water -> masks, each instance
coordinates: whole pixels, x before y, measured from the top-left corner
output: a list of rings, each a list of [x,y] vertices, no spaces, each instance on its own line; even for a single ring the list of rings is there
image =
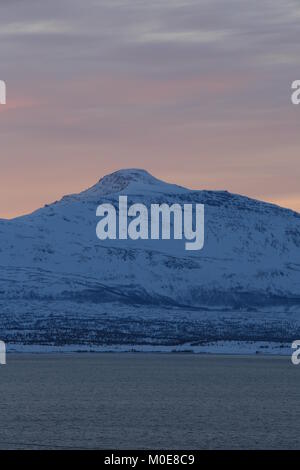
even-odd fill
[[[293,366],[289,358],[271,357],[249,357],[142,354],[101,354],[41,355],[10,355],[6,366],[0,366],[0,448],[54,448],[158,449],[281,448],[285,449],[300,448],[300,366]]]

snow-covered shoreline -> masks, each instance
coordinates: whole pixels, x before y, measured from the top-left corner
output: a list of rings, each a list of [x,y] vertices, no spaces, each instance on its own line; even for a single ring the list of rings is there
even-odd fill
[[[60,346],[46,345],[35,345],[7,344],[7,353],[101,353],[181,353],[204,354],[257,355],[271,355],[290,356],[292,353],[291,345],[286,343],[265,342],[231,341],[221,341],[198,345],[184,344],[179,346],[171,345],[86,345],[64,345]]]

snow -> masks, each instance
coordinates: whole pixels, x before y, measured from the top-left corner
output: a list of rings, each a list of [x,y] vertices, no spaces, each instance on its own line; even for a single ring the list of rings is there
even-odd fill
[[[261,342],[223,341],[208,343],[201,346],[194,346],[188,343],[178,346],[172,346],[160,345],[160,346],[128,344],[128,345],[117,344],[108,346],[104,345],[100,346],[75,344],[59,346],[47,345],[30,345],[10,344],[8,348],[8,353],[161,353],[201,354],[232,355],[255,355],[259,354],[264,355],[291,356],[293,351],[288,343]]]
[[[50,346],[58,341],[50,339],[62,331],[60,340],[67,345],[84,327],[88,333],[85,340],[95,347],[104,347],[111,328],[115,333],[112,344],[117,345],[122,334],[129,345],[147,347],[144,331],[149,330],[149,347],[171,347],[187,343],[191,335],[194,342],[202,341],[209,332],[209,339],[235,341],[244,338],[277,343],[296,339],[299,334],[300,282],[300,214],[277,206],[223,191],[192,190],[158,180],[144,170],[129,169],[118,171],[103,178],[91,188],[78,194],[70,195],[31,214],[11,220],[0,219],[0,338],[23,344],[48,342]],[[128,195],[128,205],[139,201],[149,207],[151,203],[205,203],[205,244],[201,251],[190,252],[185,250],[184,240],[115,240],[99,241],[96,236],[96,209],[99,204],[108,202],[117,206],[119,194]],[[76,332],[71,316],[75,316]],[[93,336],[97,330],[98,340]],[[172,340],[167,334],[172,331]],[[87,318],[93,318],[90,325]],[[46,341],[45,324],[48,337]]]

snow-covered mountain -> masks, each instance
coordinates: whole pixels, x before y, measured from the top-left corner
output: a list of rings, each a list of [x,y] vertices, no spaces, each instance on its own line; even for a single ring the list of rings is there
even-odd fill
[[[11,220],[0,220],[0,335],[10,341],[18,342],[67,344],[74,341],[74,324],[77,332],[76,343],[83,334],[85,343],[101,344],[112,343],[145,343],[145,330],[149,321],[149,343],[160,337],[160,343],[168,344],[216,338],[216,331],[237,331],[228,326],[231,320],[220,321],[227,312],[248,312],[241,324],[241,332],[233,334],[232,339],[242,338],[252,320],[257,325],[257,312],[284,312],[284,321],[292,322],[294,328],[300,303],[300,214],[277,206],[223,191],[192,190],[158,180],[144,170],[126,169],[106,176],[91,188],[78,194],[67,196],[28,215]],[[96,236],[96,210],[99,204],[110,202],[117,208],[119,195],[128,195],[128,204],[140,202],[149,207],[151,203],[201,203],[205,205],[205,245],[201,251],[185,251],[185,240],[99,240]],[[173,322],[171,329],[175,329],[171,340],[160,321]],[[274,323],[265,314],[258,318],[269,326]],[[109,336],[115,327],[118,331],[118,339]],[[201,317],[201,335],[195,326]],[[284,332],[280,339],[292,336]],[[276,330],[271,338],[278,338]],[[75,317],[70,324],[70,315]]]

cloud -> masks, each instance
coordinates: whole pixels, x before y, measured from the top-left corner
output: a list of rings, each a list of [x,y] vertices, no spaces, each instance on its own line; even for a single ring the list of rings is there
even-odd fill
[[[299,108],[291,106],[290,87],[292,81],[299,78],[300,62],[299,22],[300,13],[299,0],[151,0],[85,0],[83,9],[81,0],[54,0],[47,2],[36,0],[3,0],[1,4],[0,33],[1,79],[6,81],[8,89],[8,106],[0,112],[1,158],[0,187],[6,187],[0,212],[18,212],[33,209],[43,202],[42,190],[45,180],[51,189],[50,199],[89,185],[102,174],[120,166],[144,166],[156,174],[193,187],[222,188],[272,200],[284,200],[297,205],[299,181]],[[31,206],[22,207],[23,195],[27,191],[32,191]],[[20,181],[17,189],[11,182],[16,180],[16,171]],[[36,187],[37,174],[41,185]],[[58,168],[61,176],[57,181]]]
[[[35,35],[63,34],[73,31],[69,24],[63,22],[47,21],[37,21],[35,22],[30,22],[10,23],[1,25],[0,32],[0,36],[8,36]]]
[[[138,41],[148,43],[169,43],[190,44],[188,43],[201,44],[213,43],[217,42],[222,41],[231,33],[227,31],[218,30],[214,31],[204,30],[195,30],[193,31],[171,31],[167,32],[163,31],[157,31],[147,32],[142,34],[138,37]]]

